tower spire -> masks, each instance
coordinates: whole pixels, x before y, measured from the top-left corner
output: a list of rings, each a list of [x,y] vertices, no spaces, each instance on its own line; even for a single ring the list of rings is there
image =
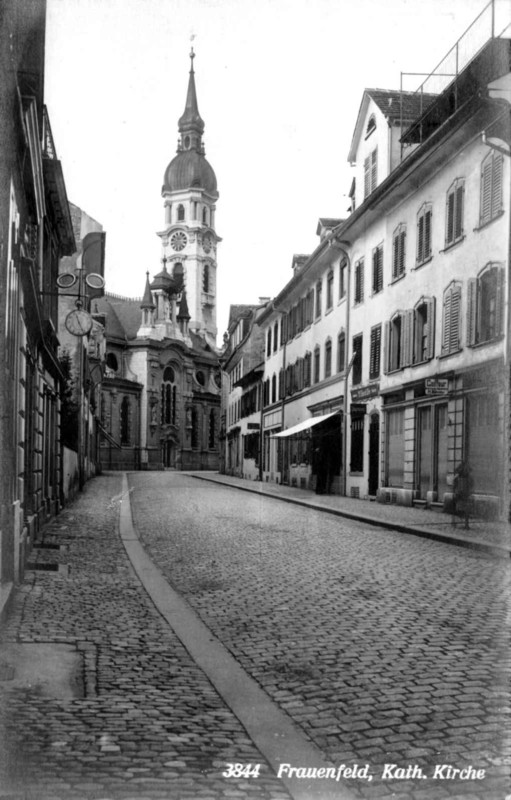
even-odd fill
[[[185,149],[189,149],[190,145],[194,146],[198,149],[201,143],[201,137],[204,131],[204,122],[201,117],[198,108],[197,96],[195,82],[194,62],[195,54],[192,46],[190,53],[190,67],[188,87],[184,113],[179,120],[178,126],[182,141],[180,143],[184,145]],[[185,138],[188,134],[190,138],[190,143],[187,148]]]

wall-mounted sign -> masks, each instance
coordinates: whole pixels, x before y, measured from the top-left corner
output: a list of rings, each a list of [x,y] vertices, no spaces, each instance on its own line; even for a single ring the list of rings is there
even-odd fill
[[[354,402],[365,400],[378,396],[380,392],[380,383],[376,382],[363,387],[358,387],[351,390],[351,395]]]
[[[425,381],[425,395],[440,395],[448,393],[448,379],[432,378],[426,378]]]

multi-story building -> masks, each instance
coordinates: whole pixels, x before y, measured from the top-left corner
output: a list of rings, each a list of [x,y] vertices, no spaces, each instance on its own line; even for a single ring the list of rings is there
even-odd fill
[[[42,524],[58,510],[62,497],[60,435],[60,403],[63,375],[58,356],[58,269],[60,257],[74,253],[75,242],[61,163],[57,156],[44,100],[45,0],[5,0],[0,9],[0,139],[2,143],[0,170],[0,321],[2,328],[0,351],[0,446],[1,462],[0,497],[0,577],[5,584],[21,578],[26,555]]]
[[[145,468],[218,469],[221,377],[216,342],[216,255],[219,238],[215,230],[215,212],[218,195],[215,173],[205,157],[203,141],[204,124],[198,109],[192,51],[185,110],[179,121],[180,136],[177,153],[165,170],[162,192],[165,210],[165,227],[159,233],[162,243],[162,268],[151,281],[147,272],[143,297],[136,299],[108,294],[97,301],[97,312],[105,318],[107,344],[105,377],[102,387],[102,431],[101,462],[107,468]]]
[[[221,359],[225,389],[225,416],[224,423],[225,433],[223,438],[225,453],[222,471],[228,474],[260,481],[262,473],[261,446],[262,384],[262,376],[264,372],[264,339],[258,320],[270,298],[259,298],[259,305],[241,305],[231,306],[224,350]]]
[[[259,318],[266,342],[263,399],[263,478],[359,497],[378,497],[382,502],[425,503],[450,508],[457,471],[469,469],[472,492],[478,508],[497,512],[507,501],[505,436],[508,414],[509,347],[510,135],[510,39],[496,35],[491,3],[437,69],[416,93],[370,89],[364,92],[348,157],[356,172],[351,191],[352,213],[344,220],[319,220],[320,243],[310,257],[294,257],[292,278]],[[467,48],[475,38],[484,44],[467,57]],[[445,85],[428,90],[440,78]]]

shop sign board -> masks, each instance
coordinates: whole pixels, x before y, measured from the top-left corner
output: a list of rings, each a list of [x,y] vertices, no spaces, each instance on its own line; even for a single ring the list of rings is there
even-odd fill
[[[425,381],[425,395],[442,395],[448,393],[448,379],[446,378],[442,379],[438,378],[426,378]]]

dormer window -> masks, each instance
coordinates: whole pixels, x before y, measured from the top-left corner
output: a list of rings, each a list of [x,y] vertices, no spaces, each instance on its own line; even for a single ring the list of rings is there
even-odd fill
[[[365,138],[367,139],[376,129],[376,120],[374,115],[371,115],[371,116],[368,121],[366,129],[366,133]]]

